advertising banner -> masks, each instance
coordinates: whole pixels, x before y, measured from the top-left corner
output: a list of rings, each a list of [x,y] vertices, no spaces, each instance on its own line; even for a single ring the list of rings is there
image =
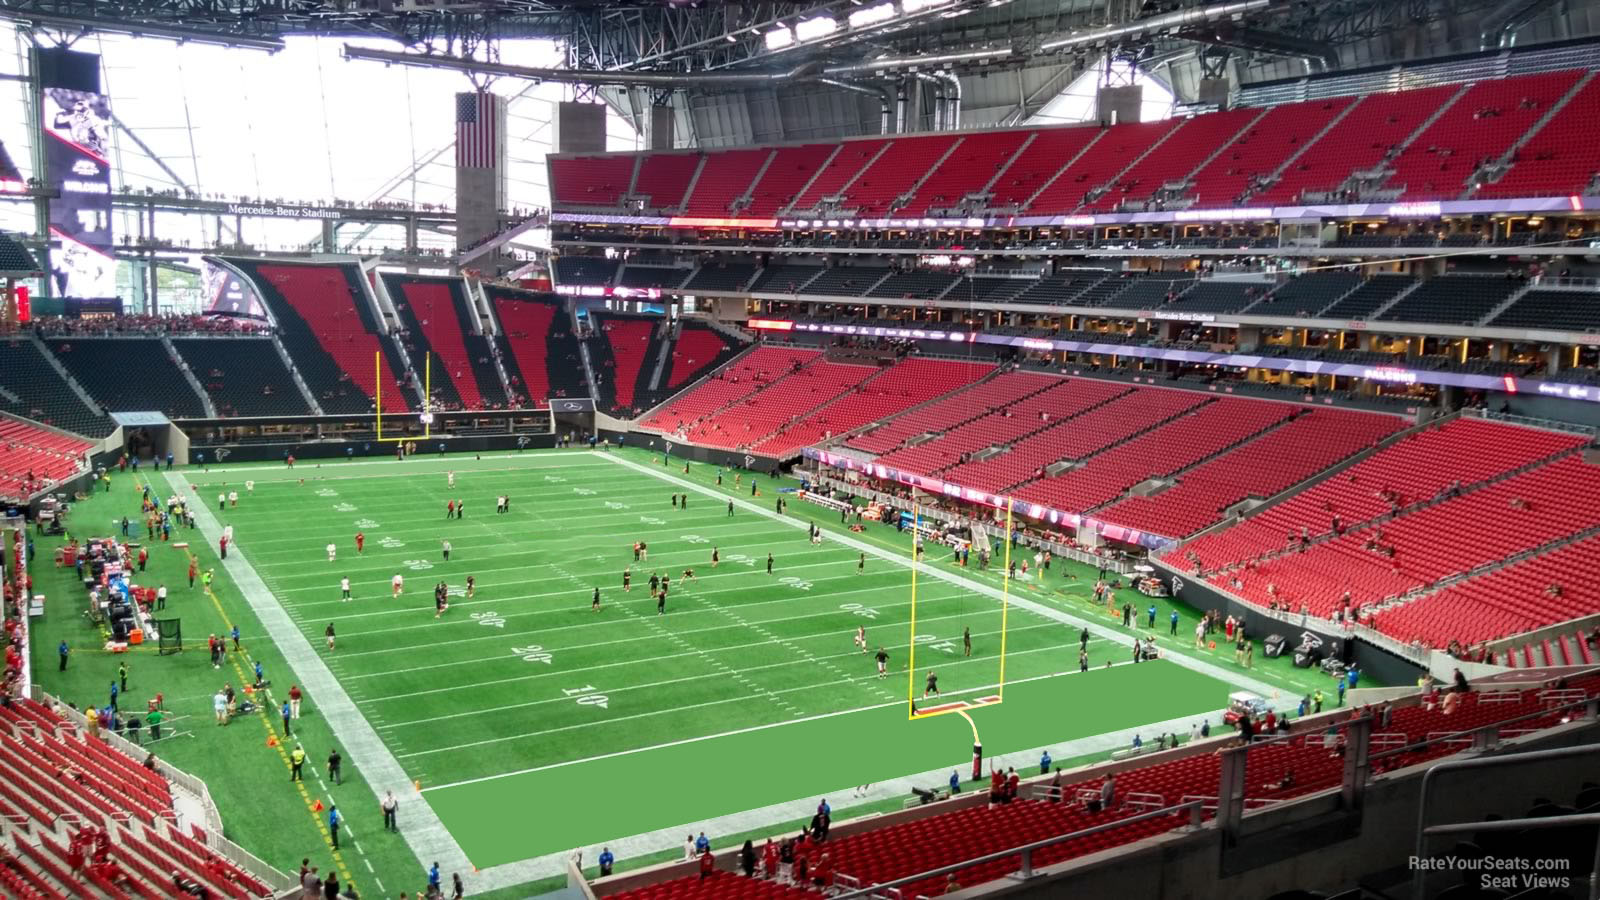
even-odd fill
[[[51,263],[53,286],[58,296],[81,298],[110,298],[116,296],[116,267],[111,230],[112,190],[109,159],[111,119],[108,101],[103,94],[61,87],[44,87],[41,112],[46,145],[44,149],[49,182],[61,194],[50,201],[50,229],[54,243]]]

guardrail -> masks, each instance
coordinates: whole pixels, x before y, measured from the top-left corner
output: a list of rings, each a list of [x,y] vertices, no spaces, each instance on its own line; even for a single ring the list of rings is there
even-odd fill
[[[207,847],[237,864],[274,891],[287,890],[296,883],[293,877],[275,868],[238,844],[223,836],[223,826],[218,808],[203,780],[175,767],[163,760],[158,760],[158,773],[174,785],[199,799],[205,820],[202,826],[204,834],[203,842]],[[117,751],[139,761],[152,752],[149,748],[133,742],[105,729],[100,729],[100,739]],[[57,713],[82,730],[87,730],[87,720],[81,712],[66,705],[34,687],[32,699],[52,706]],[[181,817],[175,811],[169,826],[182,831]]]
[[[1202,805],[1200,801],[1189,801],[1115,820],[1110,822],[982,856],[886,882],[833,895],[833,900],[855,900],[859,898],[880,897],[905,885],[958,872],[1021,854],[1021,865],[1015,876],[1022,880],[1034,877],[1032,858],[1034,852],[1073,840],[1109,831],[1138,822],[1187,812],[1189,816],[1188,828],[1199,828],[1202,817]]]

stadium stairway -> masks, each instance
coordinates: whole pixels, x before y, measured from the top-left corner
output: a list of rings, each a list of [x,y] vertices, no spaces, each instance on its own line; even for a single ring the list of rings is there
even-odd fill
[[[382,277],[401,324],[409,333],[404,340],[409,351],[433,353],[438,359],[431,376],[435,400],[469,409],[489,408],[505,403],[504,388],[489,356],[488,342],[475,333],[466,283],[459,277],[432,277],[386,273]]]
[[[384,379],[384,408],[403,412],[412,408],[400,376],[404,373],[395,347],[380,333],[375,313],[367,302],[360,269],[353,264],[310,264],[231,258],[228,264],[250,278],[277,325],[278,336],[318,404],[329,414],[372,412],[380,378]],[[375,371],[374,355],[381,356]]]
[[[126,411],[158,409],[172,419],[198,419],[207,417],[205,402],[171,356],[163,338],[72,338],[49,338],[46,343],[53,355],[99,404],[109,410]]]
[[[483,289],[502,331],[495,338],[500,359],[506,370],[512,392],[532,404],[544,406],[550,398],[589,397],[590,389],[583,371],[582,350],[569,316],[558,296],[485,284]]]
[[[1600,662],[1600,643],[1591,627],[1587,630],[1580,627],[1534,640],[1517,638],[1502,643],[1488,656],[1488,662],[1512,668],[1538,668],[1572,666],[1590,666]]]
[[[49,352],[43,341],[33,334],[10,336],[0,340],[0,410],[50,426],[95,438],[108,437],[115,429],[115,424]]]
[[[208,395],[219,416],[298,416],[311,414],[311,410],[270,338],[180,338],[170,338],[171,344]]]
[[[219,897],[239,899],[274,896],[267,883],[209,848],[205,834],[196,827],[188,834],[178,827],[171,789],[165,778],[100,739],[86,736],[43,704],[23,698],[0,708],[0,815],[8,824],[6,837],[0,839],[0,882],[7,897],[68,898],[139,898],[147,900],[187,897],[173,882],[174,873]],[[90,828],[108,837],[104,861],[92,852],[74,861],[70,848],[74,836]]]

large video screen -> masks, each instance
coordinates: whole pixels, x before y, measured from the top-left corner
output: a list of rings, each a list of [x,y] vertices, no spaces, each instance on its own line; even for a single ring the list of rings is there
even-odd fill
[[[51,275],[56,294],[63,297],[108,298],[116,296],[116,264],[112,240],[111,171],[109,161],[111,118],[108,101],[101,93],[49,86],[43,90],[43,122],[46,138],[45,157],[50,183],[61,195],[50,202],[50,229],[56,245],[51,255]]]
[[[205,311],[212,314],[238,316],[267,319],[265,309],[252,285],[227,268],[207,260],[203,262],[202,275],[206,302]]]

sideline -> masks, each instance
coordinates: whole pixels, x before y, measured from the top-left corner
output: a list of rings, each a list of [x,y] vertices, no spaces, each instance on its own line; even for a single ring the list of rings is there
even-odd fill
[[[221,564],[284,657],[346,751],[348,758],[360,768],[374,794],[374,805],[381,803],[385,791],[394,791],[397,798],[403,798],[401,834],[417,858],[420,870],[437,860],[444,871],[472,871],[469,859],[420,793],[413,789],[412,781],[302,632],[298,629],[238,548]],[[197,527],[214,546],[223,533],[208,504],[198,503],[193,506]],[[184,499],[193,495],[188,479],[183,474],[163,473]]]

